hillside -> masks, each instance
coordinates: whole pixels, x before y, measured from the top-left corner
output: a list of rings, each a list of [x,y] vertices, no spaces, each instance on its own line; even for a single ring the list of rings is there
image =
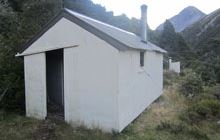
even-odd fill
[[[191,25],[199,20],[205,16],[205,14],[201,11],[195,7],[191,6],[190,6],[188,7],[187,7],[180,12],[180,13],[169,19],[171,23],[172,23],[174,27],[176,32],[181,32],[183,30],[187,27]],[[160,25],[157,29],[158,30],[163,30],[163,25],[164,23]]]
[[[206,16],[199,21],[188,27],[184,30],[183,30],[182,34],[186,41],[194,47],[196,47],[203,43],[204,43],[210,40],[211,39],[220,39],[220,9],[217,9],[217,10]]]
[[[188,43],[196,54],[196,55],[191,65],[197,72],[201,74],[203,80],[207,81],[208,84],[211,84],[215,82],[220,82],[220,56],[219,58],[220,50],[220,9],[218,9],[205,17],[191,26],[185,29],[182,33],[183,36]]]

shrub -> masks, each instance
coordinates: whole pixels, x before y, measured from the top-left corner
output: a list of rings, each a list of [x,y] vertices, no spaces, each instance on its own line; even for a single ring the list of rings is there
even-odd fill
[[[184,131],[184,130],[186,126],[185,124],[181,123],[175,123],[177,124],[173,123],[172,123],[168,121],[163,121],[157,126],[157,130],[166,130],[172,132],[170,133],[175,133],[176,134],[181,132]]]
[[[217,84],[217,85],[207,88],[205,92],[207,96],[212,98],[217,99],[219,100],[220,98],[220,84]]]
[[[175,123],[172,122],[172,123],[168,121],[163,121],[157,126],[157,130],[162,130],[169,131],[171,133],[178,134],[182,133],[183,134],[188,134],[197,139],[201,139],[206,140],[208,139],[207,135],[201,131],[198,127],[194,126],[188,125],[187,124],[183,122]]]
[[[16,58],[15,55],[18,51],[18,44],[20,44],[20,39],[18,38],[22,36],[17,34],[19,27],[18,18],[13,14],[9,15],[7,15],[7,22],[3,23],[5,28],[6,28],[4,32],[0,32],[0,108],[2,108],[12,110],[19,110],[24,109],[24,87],[23,82],[24,84],[23,77],[23,63],[22,59]]]
[[[176,80],[178,76],[177,73],[170,71],[164,71],[164,79],[163,77],[164,81],[163,82],[164,86],[168,86],[173,84],[172,83]]]
[[[209,111],[206,112],[210,114],[208,115],[212,115],[214,117],[220,117],[220,101],[212,99],[207,99],[203,100],[197,103],[198,106],[200,107],[207,108],[205,109]],[[200,112],[198,111],[197,111],[198,113]]]
[[[46,24],[48,20],[54,16],[58,9],[56,9],[55,3],[47,2],[42,2],[30,0],[23,3],[21,3],[22,10],[18,13],[15,12],[16,10],[5,15],[0,14],[0,74],[0,107],[9,110],[20,110],[24,111],[24,88],[23,60],[19,59],[20,58],[15,58],[15,54],[20,51],[18,51],[21,45],[25,43],[29,39],[39,30]]]
[[[197,139],[202,140],[208,140],[209,139],[208,136],[197,127],[193,126],[194,127],[189,127],[188,129],[188,133]]]
[[[196,101],[196,102],[189,105],[187,113],[183,115],[186,115],[186,119],[185,117],[184,119],[191,123],[197,123],[203,120],[208,119],[214,119],[218,120],[219,117],[220,119],[220,102],[219,100],[211,99],[204,99],[200,101]]]
[[[6,48],[1,47],[0,50],[0,96],[0,108],[3,108],[9,110],[24,110],[24,93],[23,68],[22,61],[14,56],[15,53],[11,49],[4,47]],[[10,53],[5,53],[8,52]]]
[[[203,82],[200,76],[194,72],[191,71],[191,72],[186,73],[184,77],[183,76],[182,81],[180,85],[180,92],[184,95],[188,97],[189,96],[193,96],[198,95],[203,92]]]
[[[206,64],[208,63],[199,66],[194,70],[198,73],[200,73],[201,77],[204,82],[205,85],[209,86],[213,85],[217,82],[217,78],[216,78],[217,76],[214,68],[212,67],[215,67],[214,64],[211,60],[211,62],[209,63],[213,63],[213,64]]]

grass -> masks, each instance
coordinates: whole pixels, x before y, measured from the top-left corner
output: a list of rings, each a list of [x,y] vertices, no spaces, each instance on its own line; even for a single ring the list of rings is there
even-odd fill
[[[179,139],[184,140],[208,140],[206,139],[215,140],[219,140],[220,136],[220,126],[215,122],[204,121],[196,125],[191,125],[186,123],[180,119],[181,114],[186,108],[187,104],[186,97],[185,97],[178,93],[177,85],[171,85],[166,87],[162,96],[156,101],[133,122],[120,134],[114,134],[104,133],[99,130],[89,130],[82,127],[77,128],[73,128],[67,124],[61,121],[57,121],[47,120],[41,121],[34,119],[25,117],[21,115],[0,111],[0,140],[112,140],[138,140],[136,139],[145,140],[175,140]]]

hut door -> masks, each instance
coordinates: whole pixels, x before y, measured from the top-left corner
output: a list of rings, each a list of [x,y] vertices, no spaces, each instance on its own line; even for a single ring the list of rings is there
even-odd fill
[[[61,50],[48,51],[46,54],[46,66],[47,84],[47,109],[49,113],[54,113],[59,115],[63,115],[64,113],[64,90],[63,79],[64,75],[63,68],[63,49],[59,49]]]

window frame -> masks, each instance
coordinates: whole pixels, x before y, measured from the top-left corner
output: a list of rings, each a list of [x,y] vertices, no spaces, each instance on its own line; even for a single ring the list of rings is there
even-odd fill
[[[140,53],[140,67],[144,67],[144,64],[145,60],[144,62],[145,57],[145,53],[146,52],[142,51]]]

